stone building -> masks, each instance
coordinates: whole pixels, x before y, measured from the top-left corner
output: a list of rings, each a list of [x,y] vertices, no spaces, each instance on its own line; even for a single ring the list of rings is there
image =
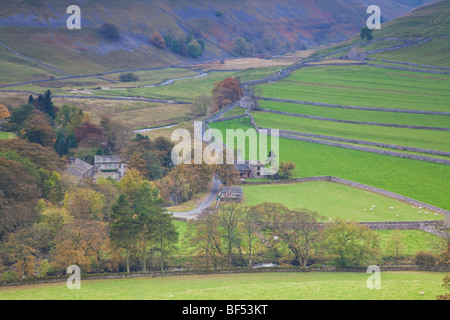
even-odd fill
[[[127,168],[126,162],[121,159],[116,155],[102,155],[100,156],[95,156],[94,171],[94,179],[96,180],[102,177],[105,178],[110,177],[118,181],[119,181],[125,176]]]
[[[93,166],[86,162],[80,159],[70,157],[72,158],[67,159],[66,164],[67,171],[72,175],[82,179],[90,177],[91,178],[93,177],[94,173],[94,166]]]
[[[247,179],[249,178],[254,179],[258,179],[267,178],[267,176],[265,172],[265,166],[262,162],[258,161],[254,162],[248,160],[241,164],[236,162],[235,165],[235,169],[239,172],[241,179]]]
[[[347,57],[350,60],[359,61],[363,61],[366,59],[366,55],[367,55],[364,49],[360,48],[353,48],[348,52]]]
[[[253,98],[249,95],[244,95],[240,100],[239,104],[241,108],[252,109],[255,107],[255,102]]]
[[[230,202],[242,202],[243,196],[243,188],[241,187],[232,187],[224,186],[221,191],[220,196],[221,201]]]

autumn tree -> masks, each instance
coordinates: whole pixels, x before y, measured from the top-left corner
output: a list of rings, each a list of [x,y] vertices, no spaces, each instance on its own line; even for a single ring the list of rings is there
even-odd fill
[[[39,144],[30,142],[22,139],[10,139],[8,140],[0,140],[0,152],[11,150],[14,150],[21,157],[30,159],[30,161],[36,164],[39,168],[43,168],[49,171],[55,171],[63,168],[65,163],[62,159],[60,159],[53,148],[46,147],[46,148]]]
[[[222,184],[228,186],[233,185],[238,183],[240,179],[240,175],[233,164],[223,164],[221,165],[215,165],[213,169],[214,172],[218,177],[221,180]]]
[[[160,48],[164,49],[166,46],[166,42],[159,32],[154,32],[151,38],[150,39],[150,43]]]
[[[95,124],[90,122],[85,122],[74,130],[75,137],[78,145],[82,147],[97,147],[103,145],[107,140],[106,135],[103,129],[99,127]]]
[[[281,162],[279,168],[278,172],[274,176],[275,179],[284,180],[291,179],[292,177],[296,172],[296,164],[292,162]]]
[[[37,253],[32,244],[32,240],[30,236],[29,230],[23,229],[15,233],[10,234],[5,244],[4,243],[6,258],[11,264],[11,266],[17,278],[30,278],[34,277],[35,273],[36,263],[36,255]]]
[[[9,233],[13,232],[17,229],[29,226],[36,221],[36,214],[34,209],[41,195],[39,187],[37,185],[35,178],[29,175],[25,167],[21,164],[13,160],[8,160],[0,156],[0,240]]]
[[[0,119],[6,119],[10,117],[11,115],[9,111],[5,106],[0,104]]]
[[[30,116],[25,122],[20,132],[20,137],[29,141],[33,143],[38,143],[45,147],[49,146],[53,147],[56,140],[56,135],[49,121],[44,114],[38,111],[33,111]]]
[[[114,254],[108,237],[108,233],[106,224],[100,221],[80,220],[76,220],[64,226],[55,239],[56,247],[52,252],[53,254],[52,265],[61,271],[65,270],[70,265],[77,265],[81,268],[83,272],[96,272],[108,270],[111,271],[117,271],[118,267],[118,262]]]
[[[447,293],[443,295],[439,295],[437,298],[437,300],[450,300],[450,275],[446,274],[445,277],[444,277],[442,286],[446,289]]]
[[[213,102],[217,109],[221,109],[227,105],[233,102],[238,101],[242,97],[244,92],[238,79],[232,77],[228,77],[220,82],[216,82],[212,90],[213,98]]]
[[[94,220],[103,221],[103,209],[105,200],[103,195],[94,190],[87,188],[79,188],[78,190],[68,191],[64,198],[64,207],[75,219]]]

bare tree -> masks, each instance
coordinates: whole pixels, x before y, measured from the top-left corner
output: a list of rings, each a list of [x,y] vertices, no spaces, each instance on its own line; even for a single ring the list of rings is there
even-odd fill
[[[223,236],[227,245],[228,255],[228,263],[231,268],[232,262],[232,251],[234,247],[240,248],[241,241],[240,236],[239,228],[239,223],[241,219],[243,210],[239,205],[234,203],[222,205],[219,209],[218,214],[218,218],[219,224],[222,230]]]
[[[314,248],[314,245],[318,243],[321,236],[321,228],[318,221],[319,217],[318,213],[304,209],[300,210],[293,210],[288,212],[283,215],[276,231],[281,239],[288,247],[298,260],[300,266],[306,267],[308,261]]]

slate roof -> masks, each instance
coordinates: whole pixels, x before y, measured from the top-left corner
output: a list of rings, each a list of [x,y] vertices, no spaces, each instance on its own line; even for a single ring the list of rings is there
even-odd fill
[[[95,158],[95,163],[119,163],[121,162],[119,157],[116,155],[96,155]]]
[[[85,175],[89,170],[93,169],[93,166],[88,163],[77,158],[71,163],[67,167],[68,172],[74,175],[81,176]]]

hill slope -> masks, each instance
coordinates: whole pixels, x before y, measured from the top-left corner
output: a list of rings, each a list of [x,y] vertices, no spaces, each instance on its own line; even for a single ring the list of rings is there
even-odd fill
[[[357,32],[367,18],[365,0],[311,0],[305,1],[281,0],[274,1],[264,0],[195,1],[179,0],[131,0],[127,1],[111,0],[80,0],[70,2],[80,6],[82,18],[82,29],[69,31],[66,27],[66,21],[69,16],[66,12],[68,3],[54,0],[3,0],[0,10],[0,41],[25,55],[56,66],[70,73],[75,74],[130,68],[163,66],[194,60],[154,46],[149,43],[150,36],[156,31],[176,37],[185,37],[190,34],[195,38],[203,39],[207,45],[200,59],[204,60],[233,56],[232,50],[236,37],[243,37],[252,45],[252,54],[265,53],[277,53],[296,48],[303,44],[312,45],[340,41]],[[401,0],[382,0],[387,9],[385,15],[388,19],[397,17],[409,11],[413,6],[400,4]],[[106,22],[117,24],[120,29],[121,40],[115,42],[107,41],[99,35],[99,28]],[[431,0],[412,1],[417,5]]]

